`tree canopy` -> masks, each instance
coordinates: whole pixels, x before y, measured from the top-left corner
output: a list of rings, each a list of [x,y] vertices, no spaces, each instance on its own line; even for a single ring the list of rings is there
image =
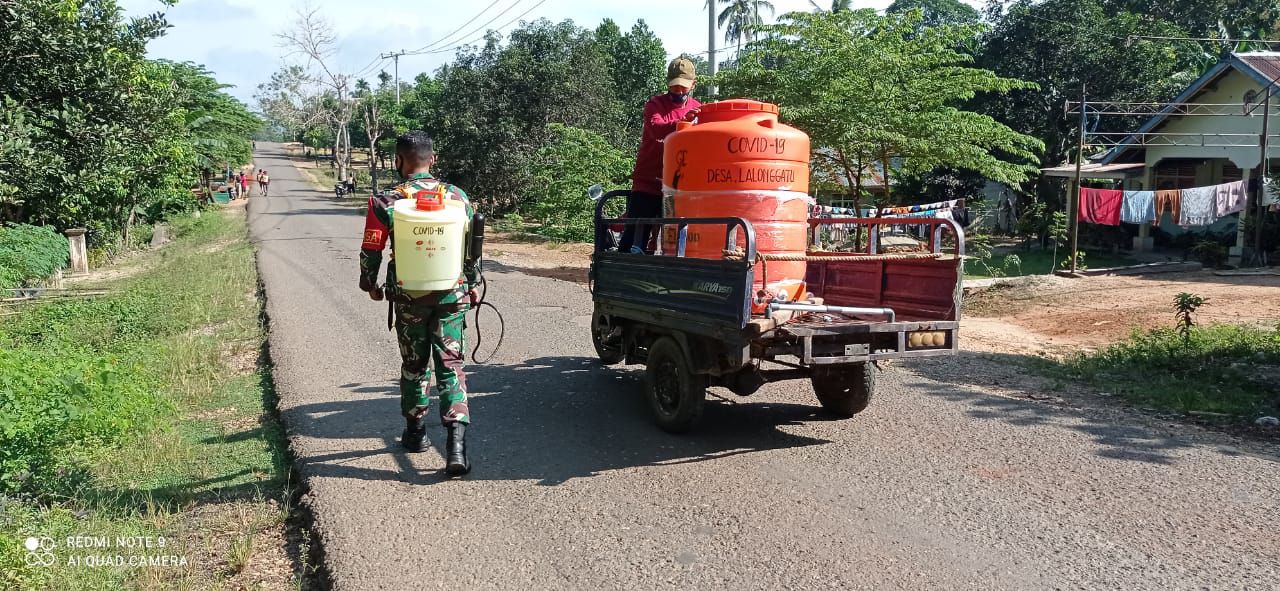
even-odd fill
[[[203,172],[248,161],[250,136],[261,124],[243,105],[225,93],[209,72],[196,65],[145,59],[146,43],[162,35],[168,25],[161,14],[126,20],[115,0],[6,0],[0,1],[0,152],[0,221],[88,227],[95,242],[121,237],[141,218],[195,206],[190,190]]]
[[[1020,183],[1034,173],[1040,141],[1016,132],[986,115],[959,108],[980,93],[1007,93],[1014,90],[1033,89],[1034,85],[968,65],[972,58],[956,50],[958,42],[977,33],[973,26],[947,25],[918,29],[921,13],[879,15],[873,9],[842,12],[794,13],[782,16],[781,23],[761,29],[768,39],[752,46],[741,66],[726,72],[716,80],[724,92],[780,104],[784,119],[808,133],[814,146],[815,168],[837,175],[849,187],[858,187],[874,163],[884,172],[899,168],[910,171],[927,171],[941,166],[969,170],[1001,182]]]

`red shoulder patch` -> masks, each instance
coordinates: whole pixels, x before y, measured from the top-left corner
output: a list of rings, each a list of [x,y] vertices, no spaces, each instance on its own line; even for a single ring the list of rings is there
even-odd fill
[[[373,248],[383,248],[383,231],[378,229],[368,229],[365,232],[362,246]]]

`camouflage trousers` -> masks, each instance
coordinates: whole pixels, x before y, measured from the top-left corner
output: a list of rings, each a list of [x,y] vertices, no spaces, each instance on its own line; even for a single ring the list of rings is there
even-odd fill
[[[430,306],[395,303],[395,327],[402,359],[400,386],[402,413],[407,417],[420,416],[429,410],[430,398],[426,385],[429,380],[428,370],[434,368],[435,389],[439,397],[442,423],[446,425],[456,422],[466,424],[470,422],[463,367],[465,352],[465,306]]]

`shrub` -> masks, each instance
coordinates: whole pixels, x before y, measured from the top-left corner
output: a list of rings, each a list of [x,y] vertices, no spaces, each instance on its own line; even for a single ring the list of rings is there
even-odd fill
[[[1228,248],[1217,242],[1212,240],[1201,240],[1189,249],[1190,254],[1203,264],[1206,268],[1217,268],[1225,264],[1228,259]]]
[[[536,232],[560,240],[588,241],[593,237],[593,216],[595,203],[587,196],[586,189],[594,184],[602,184],[606,191],[623,187],[632,170],[633,160],[609,144],[604,137],[592,131],[556,124],[551,124],[552,141],[538,152],[533,171],[534,189],[528,196],[532,203],[527,212],[532,219],[541,224]]]
[[[68,240],[52,228],[47,226],[15,225],[0,228],[0,288],[23,287],[51,276],[66,265],[69,255]]]
[[[1097,353],[1081,354],[1067,363],[1076,375],[1140,403],[1182,411],[1210,411],[1245,416],[1255,413],[1274,413],[1280,403],[1269,390],[1252,378],[1255,367],[1280,363],[1280,327],[1272,330],[1226,325],[1187,327],[1185,335],[1180,328],[1164,328],[1143,332],[1135,332],[1128,342],[1117,344]]]

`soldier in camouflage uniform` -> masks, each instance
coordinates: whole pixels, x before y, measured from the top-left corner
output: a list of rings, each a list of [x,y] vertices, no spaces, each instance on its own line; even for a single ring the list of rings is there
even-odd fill
[[[430,397],[423,382],[428,380],[428,369],[433,366],[442,422],[447,429],[446,471],[451,475],[465,474],[471,469],[466,457],[464,434],[470,421],[463,368],[464,352],[465,313],[476,300],[477,273],[471,261],[464,262],[464,271],[455,289],[412,297],[397,288],[394,257],[388,262],[385,289],[379,288],[377,281],[383,251],[391,237],[393,203],[400,199],[414,199],[420,193],[444,194],[444,198],[464,201],[468,218],[475,212],[467,196],[461,189],[435,179],[429,171],[436,159],[431,138],[421,131],[410,131],[397,139],[395,165],[404,182],[370,198],[360,258],[360,289],[368,293],[373,300],[390,299],[394,308],[395,325],[402,361],[402,374],[399,382],[402,412],[406,420],[406,428],[402,435],[402,445],[411,452],[423,451]]]

